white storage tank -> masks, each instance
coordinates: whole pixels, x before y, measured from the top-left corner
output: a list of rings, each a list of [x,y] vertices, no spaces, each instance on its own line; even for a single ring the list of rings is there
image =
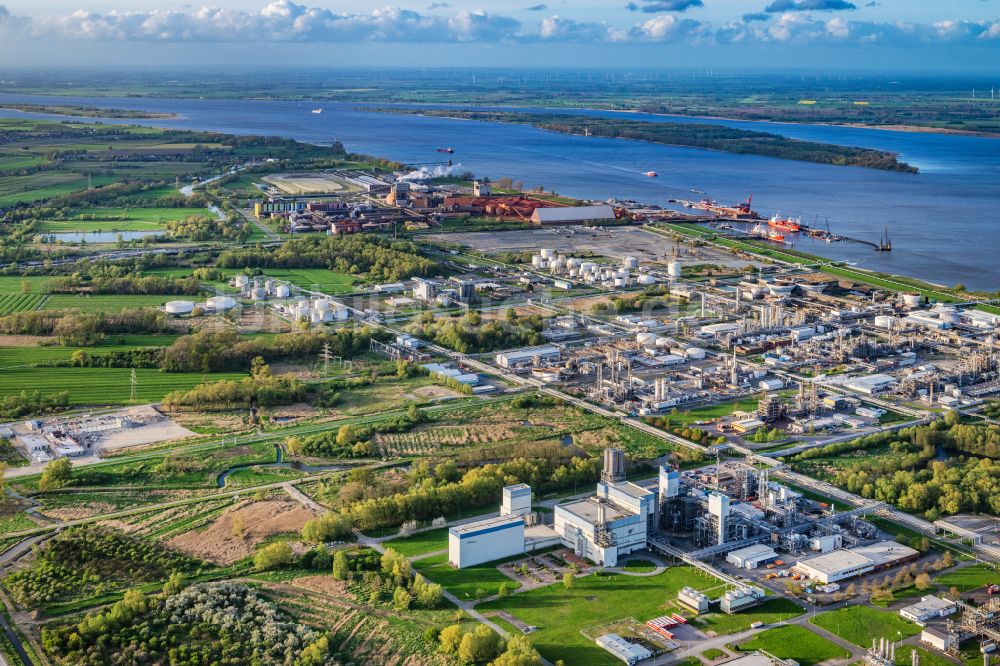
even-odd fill
[[[673,260],[668,263],[667,268],[668,275],[671,277],[681,277],[682,271],[682,267],[680,262],[676,260]]]
[[[878,328],[887,329],[891,330],[895,327],[897,319],[895,317],[887,315],[879,315],[874,318],[874,326]]]
[[[907,293],[902,295],[903,303],[908,307],[918,307],[921,302],[921,298],[920,294],[914,293]]]
[[[167,302],[165,306],[165,311],[169,314],[177,316],[189,314],[193,311],[195,305],[192,301],[180,300]]]
[[[706,354],[705,350],[701,348],[697,347],[688,347],[685,351],[685,355],[690,359],[700,360],[705,358]]]
[[[245,287],[249,285],[249,277],[244,274],[238,274],[235,278],[235,282],[236,286],[241,288]]]
[[[655,334],[650,333],[646,332],[641,332],[636,334],[636,340],[640,347],[650,346],[655,344],[656,337]]]
[[[286,298],[290,296],[290,291],[288,286],[284,284],[280,284],[275,287],[275,293],[276,297],[281,298]]]
[[[251,292],[251,296],[252,300],[265,300],[267,297],[267,291],[262,287],[255,287]]]
[[[532,265],[537,268],[541,266],[543,261],[543,257],[540,255],[533,255],[532,258]]]
[[[656,283],[656,279],[652,275],[646,274],[638,276],[637,280],[638,284],[643,285],[652,285]]]
[[[551,259],[555,257],[555,251],[552,249],[546,248],[540,250],[540,257],[547,259]]]
[[[350,311],[345,305],[337,304],[334,309],[334,318],[339,321],[343,321],[349,318]]]
[[[613,283],[615,288],[621,288],[625,287],[626,283],[625,278],[615,277]]]
[[[322,311],[326,311],[330,309],[330,300],[321,298],[314,300],[313,307],[317,310]]]
[[[656,347],[663,348],[669,348],[675,341],[668,337],[658,337],[655,341]]]
[[[208,307],[216,311],[222,311],[234,308],[237,304],[236,300],[229,296],[212,296],[207,299],[206,303]]]
[[[639,262],[637,257],[633,256],[626,256],[623,261],[623,266],[626,268],[638,268]]]

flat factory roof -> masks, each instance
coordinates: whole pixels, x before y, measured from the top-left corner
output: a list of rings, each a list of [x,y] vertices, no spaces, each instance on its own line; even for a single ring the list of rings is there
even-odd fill
[[[588,499],[584,499],[556,506],[560,508],[590,524],[596,524],[598,520],[598,513],[599,503]],[[613,505],[609,504],[604,504],[605,508],[605,520],[609,522],[621,519],[633,514],[627,514],[622,512]]]
[[[761,544],[759,544],[732,551],[728,555],[740,558],[741,559],[747,559],[759,557],[769,557],[778,555],[771,547]]]
[[[523,525],[524,522],[522,516],[509,515],[505,516],[500,516],[453,527],[449,529],[449,534],[457,536],[461,539],[467,538],[501,530],[513,528],[519,524]]]
[[[871,560],[863,555],[847,550],[838,550],[797,562],[799,566],[805,566],[817,571],[828,574],[834,574],[845,570],[872,564]]]
[[[880,566],[911,557],[915,556],[919,553],[914,549],[898,543],[894,541],[882,541],[866,546],[860,546],[851,549],[851,552],[861,555],[872,561],[875,566]]]

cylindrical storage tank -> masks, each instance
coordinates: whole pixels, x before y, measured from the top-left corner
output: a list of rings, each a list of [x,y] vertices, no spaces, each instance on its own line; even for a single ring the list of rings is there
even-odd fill
[[[337,305],[334,310],[334,315],[336,320],[341,321],[347,320],[349,317],[349,310],[346,306],[342,305]]]
[[[662,348],[667,348],[671,346],[674,342],[671,338],[667,337],[657,337],[655,343],[656,346]]]
[[[686,356],[690,359],[704,359],[706,354],[705,350],[701,348],[695,347],[690,347],[685,350]]]
[[[267,293],[264,287],[255,287],[251,293],[251,298],[254,300],[265,300],[267,297]]]
[[[682,269],[680,261],[673,260],[668,263],[667,267],[668,275],[671,277],[680,277],[682,273]]]
[[[214,296],[208,298],[206,302],[209,307],[216,311],[232,309],[237,305],[236,300],[228,296]]]
[[[644,274],[637,277],[638,284],[643,285],[652,285],[656,283],[656,279],[652,275]]]
[[[895,321],[896,321],[895,317],[884,315],[879,315],[874,318],[874,326],[885,329],[890,329],[894,328]]]
[[[569,276],[572,277],[577,277],[579,273],[578,269],[572,267],[569,271]]]
[[[623,278],[615,278],[613,283],[615,288],[622,288],[626,286],[626,280]]]
[[[192,301],[180,300],[167,302],[164,309],[168,314],[180,316],[181,315],[190,314],[193,310],[195,306]]]
[[[907,293],[902,295],[903,302],[905,306],[912,307],[918,307],[921,302],[921,298],[920,294],[912,293]]]
[[[274,293],[276,285],[275,280],[269,279],[265,281],[264,287],[268,293]]]
[[[324,311],[330,309],[330,301],[327,299],[315,299],[313,303],[313,307],[317,310]]]
[[[540,250],[540,256],[546,259],[552,259],[555,255],[555,251],[552,249],[546,248]]]
[[[238,274],[235,279],[235,284],[239,287],[246,287],[249,283],[249,277],[244,274]]]
[[[655,334],[650,333],[646,332],[641,332],[636,334],[636,340],[640,347],[648,346],[655,344],[656,337]]]
[[[626,268],[638,268],[639,263],[637,257],[633,256],[626,256],[623,261],[623,266]]]
[[[940,320],[951,324],[956,324],[960,323],[961,319],[960,315],[955,311],[945,311],[940,313],[939,316]]]
[[[309,312],[309,318],[311,322],[315,323],[319,323],[323,321],[324,316],[327,311],[313,308]]]
[[[276,297],[281,298],[286,298],[290,295],[290,291],[288,285],[280,284],[275,287],[275,293]]]
[[[533,255],[532,258],[532,265],[535,267],[540,267],[543,259],[541,255]]]

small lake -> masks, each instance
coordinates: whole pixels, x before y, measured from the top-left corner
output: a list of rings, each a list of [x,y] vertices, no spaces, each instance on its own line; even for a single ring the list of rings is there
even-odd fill
[[[61,232],[41,234],[41,236],[65,243],[73,243],[78,244],[83,242],[96,244],[115,243],[120,238],[125,241],[137,240],[158,235],[160,231],[98,231],[96,232]]]

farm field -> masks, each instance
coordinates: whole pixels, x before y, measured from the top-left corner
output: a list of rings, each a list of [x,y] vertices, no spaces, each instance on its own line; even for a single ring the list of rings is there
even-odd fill
[[[802,627],[794,625],[786,625],[764,631],[736,647],[742,651],[764,650],[780,658],[793,659],[803,666],[813,666],[827,660],[850,657],[849,653],[837,645]]]
[[[920,634],[920,627],[914,623],[904,619],[894,612],[876,610],[870,607],[855,605],[819,614],[810,620],[810,622],[860,647],[870,647],[873,638],[895,638],[898,633],[905,637]]]
[[[18,312],[38,309],[48,297],[43,294],[20,294],[0,293],[0,316]]]
[[[101,186],[113,183],[115,179],[109,176],[98,176],[90,178],[83,174],[64,171],[39,172],[25,176],[12,176],[0,178],[0,205],[9,205],[21,203],[30,203],[55,197],[86,188],[90,185]]]
[[[336,294],[351,293],[354,280],[353,276],[324,269],[275,269],[264,270],[267,276],[287,281],[303,289],[318,291],[332,295]]]
[[[39,276],[35,275],[29,276],[5,275],[0,277],[0,294],[20,294],[25,293],[25,288],[31,293],[46,293],[48,288],[48,283],[52,280],[52,276]]]
[[[129,336],[116,336],[102,341],[97,345],[89,347],[31,346],[0,347],[0,370],[9,368],[41,364],[52,364],[69,360],[75,351],[81,351],[92,357],[112,352],[148,347],[161,347],[170,345],[177,337],[172,335],[131,335]]]
[[[90,405],[118,405],[128,403],[130,395],[130,369],[126,368],[30,367],[8,368],[0,370],[0,396],[19,394],[23,391],[39,391],[45,395],[68,390],[71,404]],[[240,379],[246,375],[239,373],[213,373],[209,375],[198,373],[165,373],[152,369],[136,369],[137,379],[136,399],[139,403],[160,401],[167,393],[176,390],[188,390],[205,381],[218,381],[224,379]]]
[[[685,586],[707,589],[720,586],[719,580],[706,577],[690,566],[671,567],[657,576],[639,577],[620,575],[585,576],[576,579],[573,588],[567,589],[561,584],[550,585],[478,605],[477,610],[488,614],[492,611],[506,611],[527,624],[537,626],[539,630],[528,635],[532,643],[550,662],[561,659],[567,664],[586,664],[594,666],[615,666],[621,662],[579,632],[633,616],[640,623],[669,611],[678,611],[673,601],[678,590]],[[432,573],[428,572],[428,578],[434,580]]]
[[[182,297],[167,295],[128,295],[104,294],[87,296],[70,294],[53,294],[45,301],[43,309],[52,310],[78,310],[85,313],[116,312],[126,309],[149,307],[159,307],[168,301],[177,299]]]

